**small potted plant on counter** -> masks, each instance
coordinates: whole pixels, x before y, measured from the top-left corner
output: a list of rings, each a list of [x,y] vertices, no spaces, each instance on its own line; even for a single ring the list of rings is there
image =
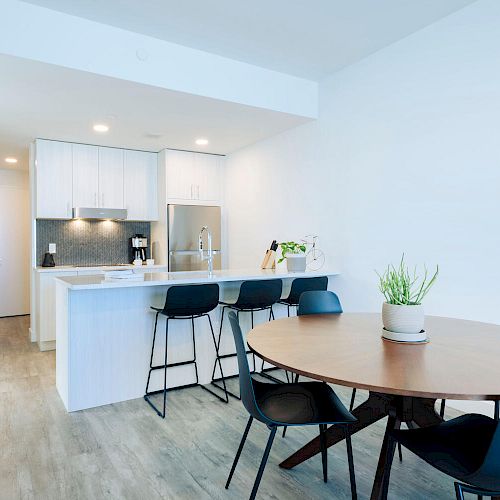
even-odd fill
[[[280,243],[281,253],[282,251],[282,257],[277,261],[280,263],[286,259],[287,263],[287,268],[289,272],[304,272],[306,268],[306,247],[303,243],[299,243],[292,241],[288,242],[284,242]]]
[[[384,329],[383,336],[389,340],[417,342],[426,340],[426,334],[424,328],[424,310],[421,302],[437,279],[439,270],[438,265],[434,274],[430,278],[426,268],[422,280],[417,274],[417,268],[411,274],[404,260],[404,253],[398,267],[389,265],[383,273],[379,274],[379,288],[385,298],[382,309],[382,317]]]

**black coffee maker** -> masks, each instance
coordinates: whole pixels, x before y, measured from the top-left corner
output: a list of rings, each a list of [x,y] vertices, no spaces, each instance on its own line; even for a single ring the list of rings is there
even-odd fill
[[[131,249],[132,257],[132,263],[137,260],[141,260],[145,264],[147,257],[147,249],[148,245],[147,240],[148,239],[141,234],[137,234],[130,238]]]

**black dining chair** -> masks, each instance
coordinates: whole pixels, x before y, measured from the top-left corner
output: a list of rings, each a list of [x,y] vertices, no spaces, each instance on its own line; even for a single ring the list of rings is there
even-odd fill
[[[278,303],[287,306],[287,314],[290,318],[290,307],[298,307],[300,298],[303,293],[307,291],[322,291],[327,290],[328,284],[328,276],[323,276],[321,277],[299,278],[293,279],[290,291],[287,297],[279,300]]]
[[[393,430],[389,436],[389,448],[388,459],[383,480],[383,494],[387,495],[389,487],[391,465],[395,444],[399,443],[414,453],[429,464],[444,473],[458,480],[455,484],[455,491],[457,500],[464,500],[464,492],[476,494],[480,500],[483,496],[492,497],[500,497],[500,426],[498,421],[482,415],[474,414],[467,414],[433,426],[423,428],[404,430]]]
[[[297,314],[299,316],[318,314],[341,314],[343,311],[339,298],[333,291],[306,291],[301,294]],[[353,411],[356,395],[356,388],[353,388],[350,402],[349,411]],[[398,446],[399,458],[402,460],[401,446]],[[283,430],[283,438],[286,434],[286,426]],[[295,380],[296,383],[299,379],[299,376],[297,373]]]
[[[308,291],[304,291],[300,296],[297,313],[298,316],[301,316],[317,314],[341,314],[343,311],[339,298],[334,292],[323,290],[312,290]],[[356,391],[355,387],[352,392],[349,411],[352,411],[354,406]],[[299,380],[299,374],[296,374],[295,379],[296,384]],[[286,434],[286,426],[283,430],[283,438]]]
[[[250,416],[231,468],[225,487],[228,489],[254,418],[263,423],[271,430],[249,500],[255,498],[270,452],[277,429],[281,426],[301,426],[318,425],[322,458],[323,474],[323,480],[327,483],[327,450],[325,433],[328,425],[339,425],[343,427],[346,440],[352,499],[357,499],[355,475],[349,425],[357,421],[342,403],[333,390],[325,383],[319,382],[286,383],[280,384],[268,383],[257,381],[251,377],[244,340],[236,314],[232,311],[228,314],[231,325],[237,352],[241,398],[244,405]]]

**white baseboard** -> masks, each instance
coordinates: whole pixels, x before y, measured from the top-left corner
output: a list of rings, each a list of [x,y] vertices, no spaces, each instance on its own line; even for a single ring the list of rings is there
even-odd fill
[[[477,401],[455,400],[447,400],[446,405],[450,407],[465,413],[476,413],[485,415],[493,418],[494,410],[494,403],[491,401]]]
[[[55,340],[53,341],[43,341],[39,342],[39,347],[40,351],[44,351],[55,350],[56,348],[56,342]]]

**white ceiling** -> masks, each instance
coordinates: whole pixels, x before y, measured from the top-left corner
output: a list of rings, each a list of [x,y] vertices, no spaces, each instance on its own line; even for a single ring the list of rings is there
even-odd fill
[[[18,157],[20,161],[16,168],[27,168],[28,146],[33,139],[39,137],[94,144],[157,151],[166,147],[225,154],[305,122],[306,119],[282,113],[167,90],[28,60],[0,55],[0,168],[8,168],[3,159],[8,156]],[[91,129],[95,122],[107,122],[111,128],[107,134],[97,134]],[[211,141],[207,147],[196,146],[194,140],[199,137],[206,137]]]
[[[154,37],[286,73],[314,80],[318,80],[408,35],[473,2],[474,0],[220,0],[212,1],[198,0],[25,0],[30,3]]]

